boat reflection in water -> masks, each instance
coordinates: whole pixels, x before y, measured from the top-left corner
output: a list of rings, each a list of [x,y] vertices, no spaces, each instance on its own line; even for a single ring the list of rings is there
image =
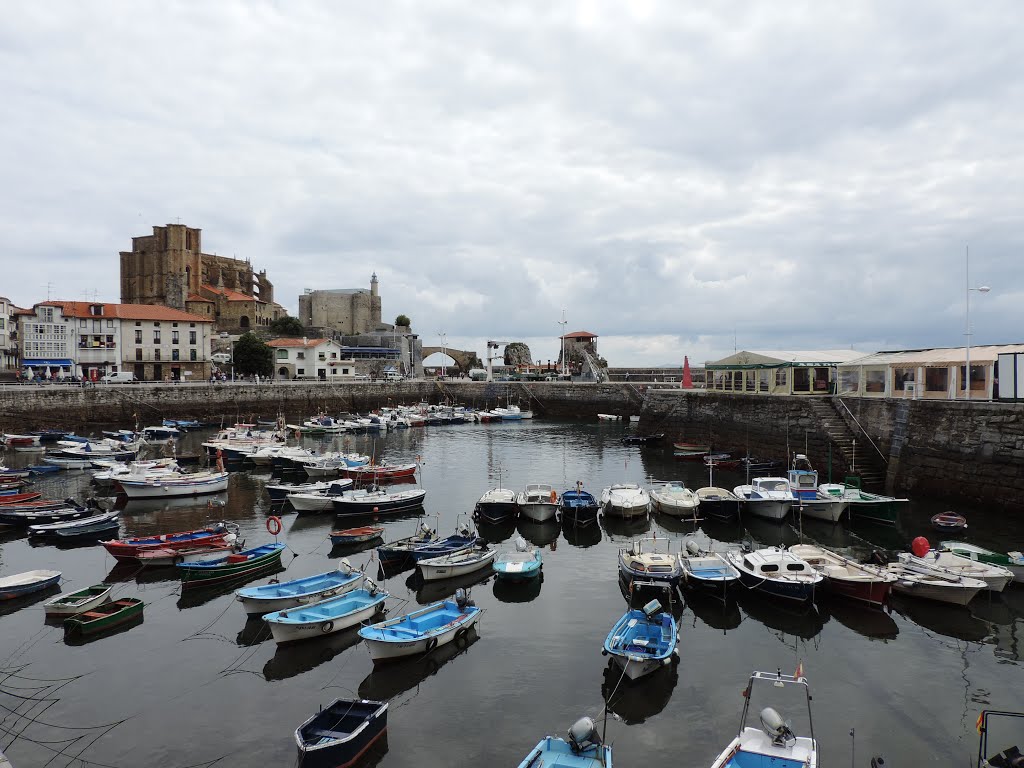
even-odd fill
[[[477,630],[473,625],[463,639],[454,641],[441,646],[427,654],[382,664],[376,664],[370,674],[358,685],[358,694],[360,698],[378,701],[387,701],[417,687],[428,678],[434,675],[445,665],[457,657],[467,652],[480,639]]]
[[[895,620],[883,609],[840,598],[829,601],[829,613],[836,621],[860,635],[872,640],[895,640],[899,633],[899,627]]]
[[[972,615],[979,619],[998,626],[1007,626],[1024,619],[1024,590],[1011,587],[1000,593],[985,592],[969,603],[968,607]]]
[[[227,505],[228,497],[227,491],[205,496],[191,496],[181,497],[128,499],[125,495],[118,495],[113,506],[114,510],[120,511],[126,517],[173,510],[178,511],[185,509],[221,509]]]
[[[609,711],[621,718],[628,725],[640,724],[663,711],[670,699],[678,681],[679,658],[673,655],[671,664],[656,670],[652,673],[636,680],[630,680],[624,673],[622,668],[611,659],[604,669],[601,690],[602,696]]]
[[[257,645],[270,639],[272,635],[269,625],[260,616],[248,617],[244,626],[238,633],[236,637],[236,644],[240,646],[247,647]]]
[[[534,578],[519,582],[514,582],[496,578],[493,585],[493,593],[495,598],[504,603],[523,603],[530,602],[539,596],[544,578],[543,571]]]
[[[742,620],[742,615],[735,599],[722,600],[715,596],[694,591],[687,594],[685,600],[685,606],[694,614],[695,620],[698,619],[712,629],[720,630],[724,633],[739,626]]]
[[[474,586],[484,584],[494,575],[490,567],[461,576],[425,582],[422,577],[419,570],[415,570],[406,580],[406,586],[415,593],[417,603],[421,605],[428,605],[445,599],[454,595],[458,588],[462,588],[468,591]]]
[[[42,590],[33,592],[17,597],[0,601],[0,616],[8,615],[35,604],[47,598],[55,596],[61,592],[61,588],[59,584],[54,584]],[[61,620],[68,618],[67,616],[60,616]]]
[[[134,582],[140,584],[148,584],[172,581],[180,581],[180,574],[174,566],[144,566],[137,562],[118,562],[110,570],[104,580],[108,583],[123,583]]]
[[[508,540],[516,531],[516,520],[511,518],[500,522],[489,522],[482,519],[477,522],[477,531],[479,536],[483,538],[489,543],[493,544],[502,542]]]
[[[351,627],[343,631],[298,643],[278,646],[275,655],[267,661],[263,669],[264,678],[269,681],[287,679],[311,670],[322,664],[330,661],[346,650],[360,644],[361,640],[358,634],[359,627]]]
[[[785,520],[779,521],[774,521],[756,516],[745,512],[743,516],[743,523],[746,530],[746,535],[759,545],[752,548],[755,549],[774,546],[787,546],[801,542],[799,533],[790,526]]]
[[[523,537],[535,545],[543,547],[554,543],[558,539],[561,532],[561,525],[554,519],[539,523],[526,518],[520,517],[516,525],[517,530]]]
[[[829,618],[829,614],[823,605],[812,603],[799,606],[785,605],[783,601],[767,599],[741,588],[737,594],[737,600],[746,615],[762,624],[769,629],[806,640],[811,639],[818,635]]]
[[[586,548],[594,546],[602,540],[602,529],[596,520],[584,525],[578,524],[574,519],[566,518],[561,523],[562,535],[569,545],[580,548]]]
[[[990,628],[988,624],[972,615],[971,608],[921,599],[906,598],[896,594],[892,599],[892,607],[895,612],[924,628],[945,636],[966,641],[979,642],[990,636]],[[979,602],[987,599],[982,594],[974,602]]]
[[[632,538],[648,532],[651,527],[650,515],[645,515],[629,518],[601,515],[600,524],[609,535],[627,538]]]

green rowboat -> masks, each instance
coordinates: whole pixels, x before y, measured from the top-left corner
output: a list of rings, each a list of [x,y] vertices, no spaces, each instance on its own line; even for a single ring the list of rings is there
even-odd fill
[[[133,598],[124,598],[97,606],[89,610],[71,617],[64,621],[65,633],[70,636],[85,636],[94,635],[128,622],[142,615],[144,606],[143,601]]]
[[[265,571],[280,567],[281,556],[285,545],[281,543],[273,543],[231,554],[219,559],[197,562],[176,564],[181,576],[183,589],[203,588],[215,586],[249,577],[253,577]]]

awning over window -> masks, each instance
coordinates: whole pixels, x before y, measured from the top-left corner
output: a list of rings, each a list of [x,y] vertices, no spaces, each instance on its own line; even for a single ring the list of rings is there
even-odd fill
[[[74,364],[71,359],[29,359],[25,358],[22,362],[23,367],[68,366],[70,366]]]

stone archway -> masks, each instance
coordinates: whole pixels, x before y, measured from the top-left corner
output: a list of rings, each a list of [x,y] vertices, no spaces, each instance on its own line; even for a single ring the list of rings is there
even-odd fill
[[[278,370],[278,378],[286,380],[289,379],[289,371],[287,367],[280,367]]]
[[[250,326],[250,320],[248,316],[242,315],[239,320],[239,324],[240,328],[244,329],[248,329]]]
[[[435,353],[442,353],[447,355],[453,359],[460,372],[468,375],[469,371],[473,366],[474,361],[478,361],[479,359],[475,352],[454,349],[446,347],[428,347],[424,346],[422,349],[422,358],[425,359]]]

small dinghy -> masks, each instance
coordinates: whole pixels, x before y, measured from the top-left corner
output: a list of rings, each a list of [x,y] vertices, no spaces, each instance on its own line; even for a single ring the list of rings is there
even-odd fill
[[[575,490],[565,490],[561,495],[560,514],[563,521],[579,525],[587,525],[596,521],[600,510],[600,505],[593,495],[582,488],[582,482],[577,482]]]
[[[388,592],[380,590],[372,580],[366,579],[366,588],[355,589],[333,598],[312,604],[266,614],[262,618],[269,624],[274,640],[278,645],[320,637],[338,632],[366,621],[383,610],[385,600],[390,596]]]
[[[306,492],[294,492],[287,495],[287,500],[297,514],[329,512],[333,510],[333,502],[335,498],[340,496],[346,491],[351,489],[353,481],[349,479],[333,481],[325,490]]]
[[[492,567],[498,580],[511,582],[531,580],[541,573],[542,561],[540,549],[530,549],[528,543],[520,536],[516,536],[515,551],[503,553],[494,560]]]
[[[343,546],[372,541],[381,537],[385,528],[378,526],[363,526],[365,527],[354,528],[338,531],[334,531],[329,534],[332,546]]]
[[[937,530],[946,533],[965,533],[968,527],[966,518],[964,516],[951,511],[948,511],[931,516],[930,520],[932,527]]]
[[[409,553],[413,560],[417,561],[439,557],[464,551],[470,549],[476,545],[479,537],[466,526],[457,533],[451,536],[414,547]]]
[[[106,541],[102,542],[103,546],[115,558],[120,561],[136,561],[138,552],[150,549],[162,548],[177,549],[187,548],[200,543],[222,542],[231,534],[237,535],[238,529],[237,525],[222,522],[208,528],[143,537]]]
[[[789,546],[789,551],[806,562],[825,577],[825,589],[831,593],[880,607],[887,603],[896,577],[877,565],[861,564],[835,552],[812,545],[797,544]]]
[[[412,551],[422,546],[433,542],[437,540],[436,532],[425,523],[421,523],[417,533],[411,536],[385,543],[377,548],[378,558],[382,566],[398,567],[406,564],[411,557]]]
[[[333,599],[357,588],[363,582],[363,573],[352,568],[348,560],[342,559],[336,570],[279,583],[243,588],[235,592],[236,598],[242,605],[247,615],[263,615],[276,611],[280,611]]]
[[[137,559],[140,565],[154,567],[165,567],[172,566],[182,563],[193,563],[206,562],[224,557],[230,554],[241,551],[244,547],[244,542],[237,540],[236,534],[229,534],[223,541],[204,543],[197,543],[188,547],[178,549],[168,548],[158,548],[143,550],[137,553]]]
[[[142,615],[144,606],[143,601],[133,598],[124,598],[95,606],[91,609],[73,616],[64,621],[65,634],[70,637],[77,637],[94,635],[127,623]]]
[[[82,521],[76,521],[78,524],[60,528],[53,531],[52,536],[59,545],[90,541],[96,541],[117,534],[120,528],[120,522],[116,515],[107,519],[86,524]]]
[[[980,592],[987,588],[987,584],[981,580],[952,574],[939,568],[933,567],[925,563],[908,561],[886,564],[886,570],[897,578],[892,588],[897,594],[959,605],[966,605]]]
[[[347,491],[339,496],[333,497],[332,505],[336,515],[367,515],[390,514],[415,509],[422,506],[426,493],[425,489],[414,489],[398,491],[389,491],[382,489],[362,489],[353,491]]]
[[[496,551],[487,546],[486,543],[478,543],[472,548],[434,558],[419,560],[417,564],[424,580],[431,581],[461,576],[487,567],[491,565],[496,555]]]
[[[47,589],[59,583],[62,575],[60,571],[46,570],[33,570],[0,578],[0,600],[16,599],[32,593]]]
[[[465,642],[470,629],[480,618],[482,611],[469,599],[464,589],[456,590],[455,600],[444,600],[400,617],[360,629],[358,634],[365,641],[373,662],[378,663],[387,660],[426,653],[451,642]]]
[[[176,564],[181,577],[183,589],[210,587],[245,578],[254,578],[260,573],[280,567],[281,556],[285,547],[284,543],[274,543],[231,554],[211,561]]]
[[[980,562],[1000,566],[1008,569],[1013,573],[1015,581],[1019,583],[1024,582],[1024,554],[1018,551],[1013,551],[1003,554],[986,549],[976,545],[955,541],[943,541],[940,545],[943,549],[950,550],[959,556]]]
[[[304,722],[295,731],[295,738],[298,749],[298,764],[304,768],[346,768],[353,765],[386,733],[388,704],[384,702],[346,699],[338,699]]]
[[[107,523],[113,521],[116,529],[119,513],[115,511],[110,511],[73,520],[60,522],[31,525],[28,529],[29,536],[42,537],[55,536],[58,532]]]
[[[671,614],[662,610],[662,604],[657,600],[652,600],[640,609],[630,610],[615,624],[604,642],[603,655],[610,655],[615,662],[621,666],[629,679],[634,680],[649,674],[663,666],[670,664],[678,639],[676,622]]]
[[[547,765],[553,768],[612,768],[612,747],[603,744],[593,720],[588,717],[582,717],[570,728],[567,734],[568,740],[549,736],[541,740],[518,766],[518,768],[540,768]]]
[[[740,572],[720,554],[715,552],[702,550],[696,542],[690,540],[686,542],[685,549],[678,557],[683,574],[683,582],[686,587],[724,598],[730,589],[740,582]]]
[[[985,583],[987,590],[1000,593],[1014,578],[1013,573],[1005,567],[976,561],[962,557],[948,550],[935,550],[925,549],[927,542],[922,536],[913,542],[914,552],[898,554],[900,563],[915,567],[937,569],[949,575],[979,580]]]
[[[71,593],[58,595],[43,603],[44,612],[46,616],[66,616],[75,615],[90,610],[95,607],[109,601],[113,585],[103,583],[85,588]]]
[[[29,502],[41,499],[42,494],[38,492],[26,492],[24,493],[6,493],[0,494],[0,506],[4,506]]]
[[[722,752],[712,765],[712,768],[747,768],[751,766],[772,766],[776,768],[816,768],[818,764],[816,743],[811,716],[811,697],[808,684],[801,675],[795,676],[783,675],[780,671],[774,674],[754,671],[744,692],[744,705],[738,734]],[[797,736],[788,722],[774,708],[766,707],[760,711],[760,728],[746,726],[755,684],[759,690],[767,686],[775,688],[802,688],[807,702],[809,736]]]

